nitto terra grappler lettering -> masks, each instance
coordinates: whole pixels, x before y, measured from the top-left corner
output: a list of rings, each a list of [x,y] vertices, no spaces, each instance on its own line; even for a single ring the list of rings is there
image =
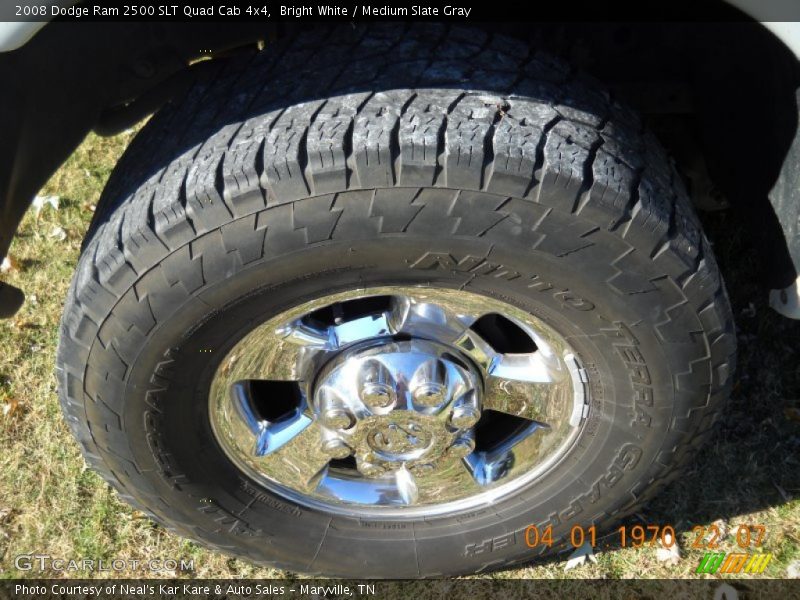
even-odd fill
[[[460,259],[455,258],[451,253],[428,252],[411,264],[411,268],[420,269],[438,269],[469,273],[473,275],[482,275],[510,281],[515,280],[521,277],[519,272],[481,257],[468,255]],[[527,288],[541,292],[548,292],[565,307],[580,311],[589,311],[595,308],[594,304],[580,297],[569,290],[555,288],[552,284],[534,275],[528,277]]]

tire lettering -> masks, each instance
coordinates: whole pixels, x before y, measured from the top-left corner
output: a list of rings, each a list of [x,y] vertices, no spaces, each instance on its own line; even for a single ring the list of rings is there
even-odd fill
[[[566,522],[574,519],[579,513],[583,511],[580,501],[576,499],[569,506],[566,510],[560,513],[560,519],[564,522]]]
[[[440,253],[428,252],[414,262],[410,267],[423,270],[432,269],[465,272],[473,274],[490,276],[507,280],[519,279],[520,274],[499,264],[492,263],[483,258],[469,255],[458,260],[448,253]]]
[[[427,252],[411,264],[410,268],[425,270],[441,270],[487,276],[510,281],[521,278],[520,273],[501,264],[489,262],[485,258],[468,255],[459,259],[448,253]],[[551,283],[541,280],[537,275],[530,278],[531,283],[526,287],[541,292],[551,292],[554,299],[564,307],[583,312],[590,311],[595,308],[595,304],[579,296],[568,289],[557,290]]]
[[[212,500],[206,500],[203,506],[198,507],[198,511],[204,515],[208,516],[219,526],[223,527],[230,533],[238,536],[253,537],[259,537],[265,534],[262,529],[255,529],[251,527],[236,515],[224,509]]]
[[[562,291],[554,294],[554,298],[559,301],[565,306],[580,311],[589,311],[595,308],[594,304],[581,298],[568,290]]]
[[[573,517],[583,510],[581,500],[589,504],[593,504],[599,501],[602,495],[601,490],[601,485],[609,490],[615,486],[622,478],[626,472],[632,471],[637,465],[643,454],[643,450],[639,447],[631,443],[627,443],[621,447],[615,459],[608,469],[606,473],[595,481],[589,491],[574,501],[570,506],[569,519],[573,519]]]
[[[624,323],[615,322],[616,329],[604,329],[603,331],[608,335],[622,341],[622,343],[613,343],[614,347],[628,370],[629,379],[634,390],[633,399],[633,405],[629,414],[631,418],[630,423],[632,427],[651,427],[652,417],[648,409],[653,406],[653,393],[651,387],[652,379],[644,357],[639,347],[639,341]]]
[[[516,536],[516,532],[511,532],[495,537],[486,539],[481,542],[465,545],[464,555],[468,557],[484,554],[496,552],[502,549],[516,545],[517,541]]]
[[[244,481],[241,481],[240,488],[246,493],[261,503],[288,515],[295,517],[300,517],[303,513],[297,507],[282,503],[255,488]]]

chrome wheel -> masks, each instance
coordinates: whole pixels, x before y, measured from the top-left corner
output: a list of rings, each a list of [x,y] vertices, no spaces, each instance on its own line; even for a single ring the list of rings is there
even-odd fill
[[[586,373],[563,337],[543,321],[509,303],[460,290],[387,287],[366,289],[331,295],[288,310],[254,329],[232,348],[219,364],[210,389],[210,419],[215,436],[228,457],[245,473],[269,489],[300,503],[346,514],[406,515],[414,513],[435,514],[473,507],[507,495],[546,473],[570,450],[588,410]]]

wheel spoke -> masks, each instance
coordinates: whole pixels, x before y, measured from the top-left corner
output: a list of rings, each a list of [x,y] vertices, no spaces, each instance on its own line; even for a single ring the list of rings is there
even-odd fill
[[[254,456],[262,456],[273,453],[297,436],[312,423],[312,419],[303,412],[305,405],[299,406],[291,413],[275,421],[260,419],[252,402],[252,396],[249,392],[249,386],[245,383],[237,383],[231,387],[231,412],[224,415],[240,436],[250,436],[254,438],[253,451]]]
[[[465,497],[485,491],[472,474],[465,459],[458,458],[437,469],[432,469],[428,472],[414,473],[418,490],[418,502],[422,504],[435,503],[438,499],[454,494],[459,497]]]
[[[400,496],[407,505],[411,505],[416,503],[419,495],[418,491],[418,487],[414,476],[403,466],[394,473],[395,481]]]
[[[510,354],[496,355],[487,370],[489,375],[496,378],[522,382],[539,383],[550,383],[563,382],[570,376],[556,356],[547,356],[544,352],[537,351],[532,353],[522,354]]]
[[[301,347],[312,347],[330,349],[335,349],[335,345],[329,328],[320,328],[314,327],[300,320],[297,320],[276,330],[275,334],[281,337],[288,342]]]
[[[326,352],[331,348],[328,340],[313,329],[302,326],[279,329],[263,325],[252,332],[227,356],[219,367],[217,379],[221,385],[233,385],[236,381],[252,380],[295,381],[302,380],[307,370],[305,366],[314,361],[318,354]]]
[[[480,367],[487,371],[499,357],[492,347],[475,332],[467,329],[461,337],[454,342],[454,345],[470,356]]]
[[[312,491],[324,475],[331,457],[322,451],[320,439],[320,429],[316,423],[312,423],[293,436],[274,452],[256,458],[253,462],[254,466],[263,472],[268,472],[275,480],[285,482],[291,481],[295,485],[305,491]]]
[[[494,377],[487,378],[483,406],[484,410],[494,410],[542,423],[550,423],[557,422],[563,417],[562,412],[572,405],[572,390],[566,382],[557,384],[535,383],[505,379]]]
[[[451,343],[461,338],[476,319],[475,315],[457,311],[441,302],[435,303],[427,302],[422,298],[407,296],[393,296],[392,311],[388,315],[389,325],[393,333],[399,333]]]
[[[262,456],[273,453],[289,442],[298,435],[312,423],[312,419],[306,415],[298,411],[290,418],[276,422],[265,422],[258,436],[255,452],[256,456]]]
[[[349,344],[374,338],[379,338],[391,335],[390,324],[389,326],[387,314],[381,314],[377,315],[370,315],[355,319],[332,327],[331,329],[333,333],[332,342],[336,348],[340,348]]]
[[[414,476],[404,469],[400,469],[394,473],[375,478],[369,478],[357,473],[328,468],[324,470],[316,482],[315,492],[342,502],[375,505],[408,506],[416,504],[418,497],[417,487]]]
[[[527,459],[534,453],[539,453],[538,448],[542,436],[540,432],[549,430],[546,426],[539,423],[531,423],[526,427],[518,432],[498,446],[488,451],[475,451],[464,459],[467,469],[479,486],[488,486],[502,479],[512,476],[515,466],[520,462],[519,457],[524,455]]]

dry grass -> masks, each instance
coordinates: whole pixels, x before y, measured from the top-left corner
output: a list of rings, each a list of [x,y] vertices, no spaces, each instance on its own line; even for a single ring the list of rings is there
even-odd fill
[[[194,559],[195,571],[176,575],[202,577],[268,577],[285,575],[211,552],[164,531],[120,501],[107,485],[86,467],[60,415],[53,371],[59,316],[82,239],[103,184],[132,134],[106,139],[90,135],[41,192],[60,196],[60,209],[44,208],[38,218],[30,210],[10,251],[19,268],[2,276],[27,292],[28,300],[18,315],[0,325],[0,579],[25,575],[13,569],[15,555],[34,552],[65,558],[144,559],[149,557]],[[677,527],[684,557],[674,566],[657,561],[655,548],[606,550],[597,554],[598,561],[565,572],[562,558],[493,574],[493,578],[671,578],[692,576],[703,551],[690,548],[692,526],[721,520],[734,532],[739,523],[761,523],[768,529],[764,550],[775,555],[764,576],[785,578],[789,564],[800,559],[800,424],[798,418],[800,391],[800,323],[785,320],[770,312],[758,287],[752,250],[728,214],[719,213],[705,217],[733,296],[741,350],[736,387],[718,433],[681,480],[663,493],[639,518],[649,523],[672,524]],[[721,550],[736,550],[733,535],[723,540]],[[63,228],[67,239],[51,234]]]

